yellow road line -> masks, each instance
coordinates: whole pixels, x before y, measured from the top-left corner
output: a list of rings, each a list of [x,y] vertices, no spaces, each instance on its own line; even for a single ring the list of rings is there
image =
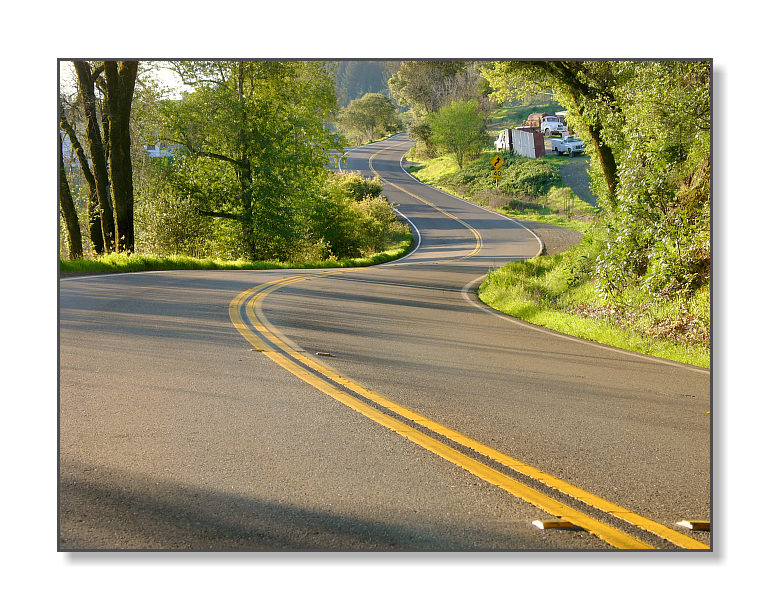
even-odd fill
[[[586,530],[593,533],[613,546],[623,549],[650,549],[654,547],[636,538],[605,524],[497,471],[488,466],[380,411],[338,388],[302,367],[276,350],[270,349],[245,324],[240,314],[240,308],[248,298],[253,297],[247,307],[248,312],[267,294],[282,285],[301,280],[305,277],[295,277],[273,285],[271,289],[255,294],[266,285],[245,291],[232,300],[230,307],[230,316],[239,332],[253,345],[263,350],[264,354],[279,365],[304,381],[361,414],[486,481],[495,485],[551,514],[567,519]],[[279,341],[281,349],[288,349],[292,357],[303,362],[309,361],[272,334],[259,322],[253,313],[249,313],[250,321],[255,324],[258,331],[268,333],[267,339]],[[335,381],[342,378],[337,374]]]
[[[552,514],[569,520],[618,548],[655,548],[541,493],[452,448],[355,398],[308,371],[277,351],[269,348],[244,322],[240,314],[240,309],[245,301],[252,297],[246,308],[252,326],[279,349],[323,376],[393,412],[484,456],[599,510],[652,533],[681,547],[691,549],[709,549],[708,545],[631,511],[509,456],[429,419],[342,376],[338,372],[307,357],[286,343],[280,334],[268,323],[258,304],[266,296],[282,286],[323,275],[351,272],[356,269],[344,269],[274,280],[240,293],[230,304],[230,316],[234,325],[247,340],[275,362],[301,379],[358,412],[483,479]],[[476,248],[456,261],[471,257],[480,251],[483,241],[478,231],[457,217],[426,200],[386,180],[373,168],[372,159],[378,154],[399,144],[395,144],[372,155],[369,160],[370,169],[385,182],[441,212],[469,229],[476,238]]]
[[[537,480],[555,489],[578,499],[589,505],[616,516],[621,519],[685,548],[705,549],[709,546],[661,524],[637,514],[548,474],[444,427],[434,422],[429,422],[426,426],[425,418],[383,397],[378,396],[364,388],[358,386],[357,392],[385,406],[384,401],[390,404],[386,407],[410,419],[463,445]],[[369,160],[370,170],[385,182],[456,220],[471,230],[476,237],[477,248],[463,259],[475,255],[481,248],[483,241],[477,230],[449,212],[385,179],[374,169],[372,159],[382,152],[397,147],[397,143],[374,153]],[[327,374],[321,370],[326,367],[319,367],[318,371]],[[353,381],[348,381],[351,385],[356,385]]]
[[[371,171],[386,183],[395,188],[435,209],[443,214],[456,221],[471,231],[476,241],[476,245],[473,251],[456,260],[460,260],[475,256],[481,249],[483,245],[483,240],[479,231],[461,219],[447,211],[425,199],[415,194],[411,193],[403,188],[385,179],[374,169],[372,161],[378,154],[395,147],[401,143],[397,143],[382,149],[371,155],[369,159],[369,166]]]
[[[259,302],[282,284],[263,284],[250,291],[255,295],[251,300],[247,309],[247,314],[255,329],[266,337],[280,349],[314,370],[354,392],[371,400],[399,415],[499,463],[603,512],[610,514],[630,524],[650,532],[683,548],[694,549],[708,549],[709,546],[682,533],[674,530],[551,475],[417,413],[343,376],[336,371],[309,358],[286,343],[277,331],[267,321],[261,311],[257,307]],[[310,276],[285,279],[285,283],[294,282],[311,277]]]

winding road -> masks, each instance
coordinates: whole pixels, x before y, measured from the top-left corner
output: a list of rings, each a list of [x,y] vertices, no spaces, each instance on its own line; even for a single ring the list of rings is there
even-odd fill
[[[676,524],[684,519],[711,520],[710,371],[614,349],[534,327],[488,309],[476,300],[474,288],[491,268],[537,255],[543,246],[535,234],[517,222],[419,183],[402,169],[402,158],[412,143],[403,135],[348,151],[346,169],[382,177],[385,194],[412,226],[416,247],[405,259],[368,269],[157,272],[61,279],[59,291],[60,402],[59,407],[59,550],[117,549],[272,550],[396,550],[709,549],[710,532],[686,530]],[[540,529],[532,522],[558,519],[561,527]]]

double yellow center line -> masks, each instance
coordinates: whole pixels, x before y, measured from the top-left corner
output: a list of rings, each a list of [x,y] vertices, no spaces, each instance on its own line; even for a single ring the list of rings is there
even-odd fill
[[[273,361],[302,380],[352,409],[478,477],[551,514],[567,520],[620,549],[654,549],[652,545],[543,493],[464,453],[448,443],[459,445],[519,474],[537,481],[588,506],[652,533],[680,547],[690,549],[708,549],[707,545],[550,475],[451,429],[350,380],[327,366],[313,360],[293,347],[267,322],[260,304],[266,296],[284,286],[333,273],[344,273],[356,270],[336,270],[331,272],[317,273],[278,279],[244,291],[231,301],[229,312],[233,324],[247,341]],[[407,421],[433,433],[429,435]],[[245,311],[248,323],[242,318]]]
[[[352,272],[357,270],[347,269],[300,275],[274,280],[244,291],[233,299],[229,307],[230,320],[246,340],[280,366],[324,393],[359,413],[480,478],[553,515],[567,520],[620,549],[655,549],[652,545],[505,474],[499,467],[515,472],[569,497],[607,516],[616,518],[684,549],[709,549],[707,545],[555,477],[425,417],[343,376],[333,369],[310,358],[292,346],[265,318],[260,304],[266,296],[283,286],[327,275]],[[476,239],[475,249],[460,259],[472,257],[482,249],[483,241],[478,231],[453,214],[385,179],[373,168],[372,161],[376,155],[399,144],[378,151],[369,158],[370,170],[389,185],[430,206],[468,228]],[[500,466],[495,468],[459,450],[455,446],[470,450]],[[248,323],[242,318],[245,311]]]
[[[427,200],[387,180],[378,172],[373,168],[373,159],[381,153],[396,147],[402,144],[399,142],[378,151],[370,156],[369,161],[370,170],[386,184],[401,191],[407,195],[435,209],[444,215],[456,221],[470,231],[473,235],[476,242],[475,247],[472,251],[456,260],[460,260],[474,256],[480,251],[483,246],[483,240],[480,232],[462,219]]]

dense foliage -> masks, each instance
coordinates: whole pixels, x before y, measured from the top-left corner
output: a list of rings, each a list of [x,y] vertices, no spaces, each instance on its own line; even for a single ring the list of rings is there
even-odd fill
[[[391,244],[408,238],[409,231],[397,218],[391,206],[381,194],[382,186],[378,180],[367,180],[356,174],[336,174],[328,171],[303,209],[302,223],[294,226],[295,234],[291,235],[291,247],[286,249],[282,257],[266,257],[262,260],[303,261],[351,258],[367,256],[385,249]],[[184,255],[199,258],[216,258],[231,260],[244,258],[238,220],[215,217],[197,213],[198,202],[209,187],[212,194],[226,189],[213,175],[200,178],[201,190],[197,197],[183,196],[174,184],[174,176],[183,171],[173,166],[183,160],[168,162],[153,160],[144,164],[142,185],[137,195],[137,226],[142,237],[142,252],[165,256]]]
[[[490,89],[480,70],[480,64],[476,62],[448,61],[401,61],[398,69],[388,81],[390,91],[398,103],[408,107],[408,135],[416,141],[422,152],[432,156],[438,153],[438,146],[434,139],[429,117],[454,102],[475,100],[481,112],[486,112],[490,106],[488,95]]]
[[[340,110],[336,122],[341,131],[358,144],[391,135],[401,129],[402,125],[395,106],[391,100],[379,93],[366,93],[363,97],[351,101],[348,106]]]
[[[493,179],[491,175],[491,167],[488,160],[484,158],[477,160],[458,171],[452,178],[452,182],[458,185],[467,186],[469,194],[495,189],[511,197],[531,196],[535,197],[545,195],[553,187],[558,185],[560,181],[558,170],[544,159],[531,159],[510,153],[502,153],[505,163],[502,170],[502,178],[498,180]]]
[[[568,109],[569,123],[585,141],[591,156],[592,187],[603,210],[596,236],[601,243],[590,263],[580,266],[594,280],[599,293],[611,301],[624,302],[639,288],[652,297],[688,297],[708,285],[710,277],[710,104],[711,64],[705,61],[610,61],[552,62],[495,62],[484,71],[500,100],[544,87],[552,88],[558,101]]]
[[[470,157],[477,156],[488,143],[489,139],[486,133],[484,116],[476,100],[454,101],[430,114],[428,119],[433,141],[440,151],[451,153],[456,159],[458,166],[462,169],[464,161]]]
[[[165,174],[178,197],[192,200],[197,214],[235,221],[239,224],[242,256],[250,260],[285,259],[292,256],[303,236],[308,203],[315,198],[318,184],[325,174],[330,151],[338,147],[338,141],[325,129],[324,120],[337,108],[330,67],[320,62],[179,62],[176,70],[195,88],[180,99],[167,101],[159,108],[164,139],[178,146],[178,155]]]
[[[544,159],[531,159],[510,153],[504,153],[499,154],[505,161],[502,171],[503,176],[499,181],[492,178],[489,161],[485,159],[480,159],[460,170],[454,178],[455,183],[471,186],[472,192],[495,189],[513,197],[527,195],[535,197],[547,194],[549,190],[560,183],[558,170]]]
[[[131,128],[134,195],[133,219],[137,251],[145,254],[256,261],[320,261],[373,255],[408,237],[408,232],[381,194],[381,184],[357,176],[341,177],[330,172],[343,142],[328,129],[337,107],[333,63],[317,61],[181,61],[170,63],[186,87],[174,97],[156,83],[149,64],[143,65],[134,98]],[[89,128],[79,103],[63,96],[62,128],[72,147],[63,176],[71,187],[73,206],[62,200],[69,238],[81,217],[98,229],[97,199],[87,157],[79,145],[85,131],[103,118],[97,102]],[[373,96],[390,120],[395,114],[395,106],[380,94]],[[159,148],[164,156],[151,158],[144,147]],[[67,239],[68,250],[77,256],[76,240]],[[95,249],[93,240],[86,233],[86,246]],[[85,171],[78,170],[75,151]]]

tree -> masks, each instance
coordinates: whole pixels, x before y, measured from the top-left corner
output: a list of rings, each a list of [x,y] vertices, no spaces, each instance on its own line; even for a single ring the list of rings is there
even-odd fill
[[[89,194],[86,213],[89,236],[93,252],[98,255],[104,254],[104,242],[99,203],[94,176],[90,168],[89,161],[77,136],[75,129],[66,115],[61,97],[59,107],[60,126],[66,133],[77,156],[80,167],[87,184]]]
[[[340,112],[337,123],[344,131],[355,137],[358,144],[365,140],[370,140],[393,132],[400,128],[400,120],[395,106],[387,97],[378,93],[367,93],[362,98],[351,101],[349,105]]]
[[[464,162],[467,157],[478,153],[488,142],[488,137],[485,130],[485,120],[475,100],[453,102],[429,116],[429,124],[432,131],[433,137],[441,149],[454,155],[459,167],[462,168]]]
[[[133,204],[133,185],[131,155],[130,123],[131,107],[138,66],[136,61],[110,61],[98,62],[93,68],[86,60],[72,61],[77,74],[80,94],[86,118],[86,133],[93,170],[92,175],[99,207],[104,250],[134,252]],[[97,84],[105,97],[101,116],[103,124],[100,128],[95,89]],[[81,164],[85,175],[88,164]]]
[[[237,224],[241,235],[243,256],[252,260],[289,258],[307,231],[302,214],[315,198],[319,183],[325,182],[330,150],[340,149],[338,139],[325,129],[324,122],[336,109],[331,66],[325,62],[216,61],[212,62],[176,62],[174,67],[185,83],[194,88],[179,100],[167,101],[160,107],[165,140],[181,146],[180,156],[169,166],[170,177],[179,195],[194,200],[199,214]]]
[[[72,198],[64,167],[61,134],[59,134],[59,167],[60,179],[59,196],[61,213],[64,220],[68,239],[68,247],[70,258],[75,259],[82,257],[82,238],[77,213]]]
[[[476,100],[481,108],[490,103],[487,96],[488,84],[481,74],[479,62],[447,61],[402,61],[398,70],[389,80],[390,90],[399,104],[409,106],[409,113],[412,118],[408,127],[408,134],[424,148],[424,153],[432,157],[435,153],[436,146],[432,139],[432,134],[427,117],[450,102]]]
[[[135,245],[133,209],[134,203],[131,151],[130,120],[133,95],[137,75],[138,61],[105,61],[104,66],[106,89],[105,101],[107,110],[109,164],[117,231],[117,251],[133,252]]]
[[[498,99],[551,87],[558,101],[567,107],[569,124],[591,144],[592,185],[603,210],[601,221],[603,244],[592,271],[600,294],[617,301],[628,287],[639,287],[655,297],[691,292],[710,283],[710,103],[711,63],[704,61],[538,61],[534,62],[495,62],[484,70]]]
[[[93,171],[93,175],[97,198],[104,249],[111,252],[114,248],[115,238],[115,228],[113,208],[110,193],[110,184],[105,151],[96,105],[95,86],[95,78],[103,69],[103,65],[92,72],[91,66],[85,61],[72,61],[77,74],[80,95],[85,114],[86,126],[86,134]],[[87,164],[82,166],[85,172]]]
[[[444,104],[448,87],[447,83],[464,68],[466,62],[458,61],[402,61],[398,72],[391,77],[388,82],[390,89],[398,103],[405,106],[413,106],[421,116],[435,112]]]

